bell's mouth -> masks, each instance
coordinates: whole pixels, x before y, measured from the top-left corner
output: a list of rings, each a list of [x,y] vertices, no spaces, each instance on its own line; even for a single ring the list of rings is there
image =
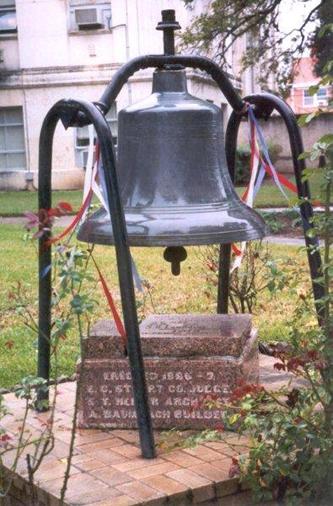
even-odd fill
[[[184,212],[176,212],[176,210],[164,209],[162,213],[155,209],[125,209],[125,215],[129,246],[181,246],[217,244],[224,244],[261,239],[266,235],[266,226],[264,221],[258,214],[240,201],[235,207],[217,206],[211,207],[205,206],[200,212],[196,206],[195,210],[184,208]],[[85,242],[106,245],[114,245],[114,240],[112,228],[108,215],[104,209],[100,209],[88,218],[81,226],[78,233],[78,240]]]

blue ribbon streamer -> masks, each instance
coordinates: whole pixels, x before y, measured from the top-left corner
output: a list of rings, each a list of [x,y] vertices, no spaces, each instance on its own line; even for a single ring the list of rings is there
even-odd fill
[[[47,274],[48,274],[51,269],[51,264],[50,264],[46,266],[45,267],[41,272],[41,278],[45,278]]]
[[[249,118],[254,124],[258,134],[259,144],[264,156],[272,171],[273,176],[274,180],[282,193],[289,202],[289,199],[276,176],[276,172],[273,164],[270,158],[268,148],[266,143],[264,137],[262,130],[255,116],[252,105],[250,105],[248,109]],[[304,230],[306,231],[311,228],[309,223],[307,219],[302,215],[299,205],[293,205],[292,208],[294,210],[299,214],[302,220]],[[258,181],[255,186],[255,190],[254,197],[260,188],[261,182],[259,184],[258,189],[257,186]],[[319,241],[317,237],[316,244],[319,245]],[[258,178],[259,179],[261,176],[261,170]]]

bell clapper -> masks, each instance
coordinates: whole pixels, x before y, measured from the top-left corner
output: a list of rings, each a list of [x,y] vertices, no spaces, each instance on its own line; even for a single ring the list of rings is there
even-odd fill
[[[163,256],[165,260],[171,263],[171,271],[174,276],[178,276],[180,273],[180,263],[186,259],[187,258],[187,254],[186,249],[182,246],[174,246],[170,247],[167,247],[164,252]]]

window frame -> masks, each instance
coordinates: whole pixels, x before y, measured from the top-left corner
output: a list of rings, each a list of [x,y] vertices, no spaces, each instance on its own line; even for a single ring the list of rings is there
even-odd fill
[[[4,129],[5,149],[0,149],[0,156],[4,155],[7,162],[6,167],[2,168],[0,166],[0,174],[4,172],[13,171],[27,171],[26,146],[25,131],[23,110],[22,106],[14,106],[12,107],[1,107],[0,112],[11,110],[16,110],[20,111],[20,115],[22,119],[19,123],[18,121],[12,123],[2,122],[1,117],[0,118],[0,129]],[[6,149],[6,137],[11,134],[7,130],[13,127],[22,127],[23,141],[23,149]],[[8,155],[23,155],[24,161],[24,165],[15,167],[8,167]]]
[[[317,102],[319,102],[319,100],[325,100],[327,103],[328,99],[328,88],[324,87],[320,87],[317,92],[316,95]],[[325,96],[319,96],[320,91],[321,92],[325,92],[324,95]]]
[[[314,95],[311,95],[309,92],[309,88],[304,88],[303,91],[303,106],[306,107],[313,107],[315,104]]]
[[[9,28],[1,29],[1,23],[0,26],[0,37],[2,36],[6,36],[14,34],[16,34],[18,30],[17,23],[16,8],[16,4],[15,0],[6,0],[6,4],[5,2],[0,4],[0,18],[1,20],[1,15],[5,15],[7,13],[12,13],[14,14],[15,24],[15,28]]]
[[[327,106],[328,104],[329,93],[327,87],[320,87],[318,91],[315,94],[311,95],[309,93],[309,88],[303,88],[303,106],[306,107],[316,107],[322,105],[323,105]],[[321,92],[325,92],[324,96],[319,96],[318,93]],[[324,104],[320,104],[321,100],[327,102]],[[311,101],[311,103],[309,99],[313,99]]]

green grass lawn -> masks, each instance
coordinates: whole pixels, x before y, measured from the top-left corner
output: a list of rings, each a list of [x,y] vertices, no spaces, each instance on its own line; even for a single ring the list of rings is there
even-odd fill
[[[15,216],[20,215],[26,211],[33,211],[37,210],[37,201],[38,197],[37,192],[21,191],[19,192],[0,192],[0,216]],[[257,207],[284,206],[288,206],[288,203],[275,184],[265,183],[260,190],[257,196],[255,204]],[[76,191],[54,191],[52,197],[53,205],[61,201],[65,201],[71,203],[74,210],[78,209],[82,200],[82,190]],[[313,198],[320,199],[320,187],[322,183],[322,173],[318,170],[319,177],[314,177],[310,180],[310,184]],[[290,191],[286,190],[287,195],[294,201],[296,197]],[[244,192],[245,187],[238,187],[237,191],[240,196]],[[291,180],[295,179],[290,177]]]
[[[9,387],[19,382],[22,377],[35,372],[36,360],[36,335],[23,325],[10,297],[10,293],[13,287],[20,283],[25,291],[33,314],[37,314],[36,294],[37,290],[37,269],[36,244],[23,241],[23,229],[19,226],[0,225],[0,253],[1,257],[0,280],[0,388]],[[198,248],[188,248],[188,259],[183,264],[181,275],[174,278],[170,273],[170,265],[162,259],[163,248],[133,248],[132,252],[141,276],[149,281],[152,287],[152,296],[154,305],[148,300],[144,311],[146,315],[150,313],[215,313],[215,295],[207,296],[206,270]],[[269,341],[286,339],[297,295],[287,286],[276,298],[271,298],[267,293],[262,296],[254,318],[254,323],[259,329],[261,339]],[[269,247],[279,263],[284,262],[284,269],[290,269],[293,261],[297,261],[299,288],[310,287],[305,253],[295,247],[277,246],[273,245]],[[95,256],[107,279],[112,292],[119,304],[116,269],[113,248],[97,246]],[[62,342],[59,358],[61,374],[69,375],[73,373],[78,355],[78,335],[73,331],[68,338]],[[94,297],[99,302],[93,319],[109,316],[105,301],[98,286],[94,290]],[[14,345],[8,348],[8,342]]]
[[[17,192],[11,191],[6,192],[0,192],[0,216],[15,216],[20,215],[27,211],[36,211],[38,207],[38,192],[34,191],[21,191]],[[78,209],[82,200],[82,191],[75,190],[71,191],[53,191],[52,198],[53,204],[63,201],[71,203],[74,209]]]

